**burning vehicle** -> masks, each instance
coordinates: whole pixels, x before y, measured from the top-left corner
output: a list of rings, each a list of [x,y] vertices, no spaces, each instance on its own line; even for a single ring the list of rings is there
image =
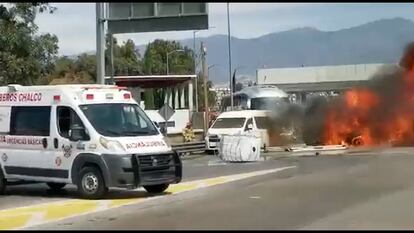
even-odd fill
[[[305,110],[304,117],[303,134],[304,142],[309,145],[336,145],[340,144],[350,146],[370,146],[389,145],[393,146],[414,145],[414,43],[410,43],[406,48],[398,66],[380,70],[365,85],[355,87],[346,91],[341,95],[335,98],[329,99],[319,99],[315,101]]]
[[[386,65],[380,69],[366,82],[345,91],[339,95],[316,95],[307,105],[302,105],[286,102],[267,108],[273,112],[266,123],[269,140],[269,146],[288,146],[292,144],[304,143],[310,146],[342,145],[347,146],[393,146],[414,145],[414,41],[406,46],[404,53],[398,65]]]

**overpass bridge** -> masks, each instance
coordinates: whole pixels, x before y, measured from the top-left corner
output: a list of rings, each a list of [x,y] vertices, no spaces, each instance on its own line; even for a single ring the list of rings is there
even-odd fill
[[[394,64],[375,63],[377,64],[358,64],[348,65],[326,66],[299,67],[289,68],[257,69],[256,82],[259,85],[272,85],[276,86],[289,94],[293,94],[297,102],[305,102],[307,94],[321,92],[332,92],[339,93],[355,86],[360,86],[366,84],[370,78],[379,72],[391,72],[398,67]]]
[[[289,68],[259,69],[257,70],[256,83],[259,85],[274,85],[288,93],[324,92],[331,91],[340,92],[357,85],[362,85],[368,81],[372,76],[381,71],[388,71],[397,66],[393,64],[376,63],[378,64],[362,64],[348,65],[326,66],[301,67]]]

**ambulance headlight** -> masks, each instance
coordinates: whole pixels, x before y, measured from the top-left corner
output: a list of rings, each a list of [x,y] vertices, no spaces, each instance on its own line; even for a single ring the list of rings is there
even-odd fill
[[[125,151],[125,149],[122,145],[121,143],[120,143],[116,140],[110,140],[103,137],[100,137],[100,142],[103,147],[109,150],[117,151],[122,150],[120,151]]]
[[[167,137],[163,136],[162,139],[165,143],[167,146],[167,147],[171,147],[171,145]]]

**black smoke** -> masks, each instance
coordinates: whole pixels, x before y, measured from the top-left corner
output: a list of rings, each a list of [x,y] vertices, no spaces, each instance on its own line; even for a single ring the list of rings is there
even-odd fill
[[[407,72],[413,67],[414,61],[414,43],[410,43],[407,47],[400,61],[399,65],[386,65],[381,68],[366,82],[351,88],[358,89],[365,89],[375,93],[379,100],[379,105],[368,110],[368,116],[363,123],[370,126],[372,137],[379,141],[385,141],[388,135],[384,130],[384,124],[396,118],[398,114],[404,113],[408,116],[414,116],[414,106],[407,105],[407,92],[414,92],[414,89],[410,90],[405,80],[407,76]],[[306,107],[303,120],[303,135],[304,143],[311,145],[318,145],[323,144],[323,139],[324,125],[328,112],[333,111],[337,113],[342,119],[348,117],[352,114],[348,109],[344,107],[344,100],[342,95],[338,97],[330,99],[323,98],[315,99]],[[352,139],[359,136],[359,129],[357,128],[344,140],[350,144]],[[411,138],[405,136],[405,141],[398,143],[407,144],[414,144]]]
[[[398,65],[386,65],[380,68],[367,82],[351,87],[357,89],[362,88],[371,91],[381,100],[379,105],[370,109],[367,117],[364,123],[369,124],[372,134],[379,141],[384,140],[387,136],[383,126],[387,122],[395,118],[397,114],[403,112],[408,114],[408,116],[414,116],[414,106],[407,104],[407,92],[412,92],[414,95],[414,88],[408,87],[406,79],[408,71],[412,70],[414,63],[414,42],[407,45],[403,55]],[[344,105],[343,95],[334,97],[330,97],[320,96],[310,99],[305,106],[299,106],[295,104],[291,104],[282,111],[278,113],[278,117],[274,117],[272,120],[273,127],[269,127],[269,131],[282,128],[295,127],[297,136],[295,138],[297,142],[302,142],[308,145],[323,145],[324,126],[328,112],[335,111],[340,118],[345,118],[352,114]],[[349,144],[354,138],[359,136],[359,129],[355,129],[346,139]],[[407,136],[405,141],[399,143],[414,145],[414,138]],[[414,118],[412,127],[414,133]]]

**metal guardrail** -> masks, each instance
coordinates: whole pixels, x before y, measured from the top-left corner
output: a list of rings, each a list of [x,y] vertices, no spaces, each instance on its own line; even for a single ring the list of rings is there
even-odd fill
[[[206,148],[205,140],[200,142],[191,142],[176,144],[171,145],[172,149],[178,153],[181,157],[184,154],[189,153],[204,152]]]

